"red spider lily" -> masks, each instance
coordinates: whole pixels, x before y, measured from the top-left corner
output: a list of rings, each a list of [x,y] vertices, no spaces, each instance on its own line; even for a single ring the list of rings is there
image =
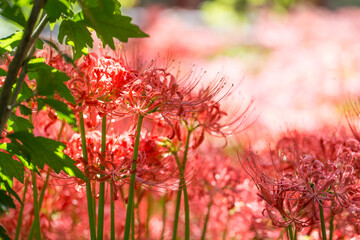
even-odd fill
[[[358,218],[360,217],[359,178],[352,164],[353,158],[352,154],[349,154],[349,148],[342,145],[349,146],[349,143],[341,143],[341,139],[335,141],[331,138],[327,139],[322,137],[303,135],[300,138],[298,134],[296,137],[287,137],[280,140],[277,149],[277,155],[272,152],[271,156],[274,166],[277,164],[287,160],[293,166],[284,168],[282,164],[278,165],[275,177],[271,177],[261,166],[262,161],[261,157],[252,153],[247,154],[247,171],[255,182],[259,190],[259,195],[267,202],[266,211],[275,226],[286,227],[293,224],[298,231],[319,221],[318,210],[320,204],[324,209],[329,209],[332,215],[342,214],[343,210]],[[352,139],[351,142],[352,146],[356,145]],[[283,144],[285,140],[289,145]]]
[[[81,139],[79,134],[74,134],[67,144],[66,153],[76,160],[80,168],[82,168],[89,179],[98,182],[112,182],[114,187],[113,191],[116,193],[118,188],[124,184],[129,183],[129,179],[131,172],[132,156],[134,141],[133,137],[125,137],[107,136],[106,159],[101,154],[101,134],[97,131],[91,131],[86,134],[88,156],[89,162],[85,163],[82,158],[81,149]],[[136,171],[136,184],[144,185],[145,187],[157,189],[164,189],[172,187],[176,184],[178,177],[176,172],[177,168],[176,164],[172,156],[168,153],[166,148],[162,147],[157,143],[161,140],[157,137],[151,137],[147,135],[142,137],[140,141],[138,164]],[[100,166],[105,166],[104,170],[100,169]]]
[[[183,111],[182,117],[182,121],[186,131],[198,129],[199,130],[193,132],[193,141],[192,148],[196,148],[205,140],[205,133],[215,136],[223,137],[226,141],[227,136],[233,135],[241,132],[247,129],[252,124],[249,120],[250,111],[253,110],[252,105],[254,100],[250,101],[244,108],[241,103],[236,108],[236,110],[232,110],[224,107],[224,105],[219,102],[224,98],[226,98],[229,94],[230,88],[223,96],[220,100],[216,101],[213,98],[221,92],[225,85],[221,85],[221,81],[219,81],[219,85],[212,89],[215,90],[208,96],[211,96],[208,101],[203,102],[190,111]],[[176,136],[180,139],[187,134],[183,134],[179,123],[176,122],[175,131]],[[199,95],[209,91],[212,88],[207,88],[207,89],[199,91]]]
[[[83,111],[87,106],[91,108],[90,113],[93,114],[95,108],[99,115],[109,114],[117,116],[130,116],[136,119],[139,114],[154,119],[162,118],[171,126],[173,126],[172,119],[177,119],[187,116],[187,113],[205,111],[210,105],[212,117],[220,117],[223,113],[217,114],[213,112],[217,105],[211,100],[220,93],[225,84],[223,79],[218,79],[197,94],[194,94],[195,88],[202,77],[202,73],[198,74],[193,70],[181,77],[179,71],[174,75],[169,70],[170,66],[162,67],[158,67],[154,61],[142,68],[136,69],[130,65],[138,65],[127,63],[124,57],[113,58],[106,56],[99,56],[95,53],[91,53],[86,57],[77,61],[78,66],[69,73],[71,79],[67,83],[78,105],[73,109],[76,111]],[[232,124],[243,118],[243,114],[236,119],[233,119]],[[60,66],[56,58],[48,60]],[[209,122],[204,125],[211,125],[214,127],[215,122]]]
[[[99,57],[96,53],[92,53],[77,62],[78,66],[75,70],[74,68],[70,74],[71,78],[67,84],[79,106],[75,108],[76,111],[80,111],[87,107],[96,107],[100,115],[105,114],[112,109],[108,109],[109,105],[109,102],[115,101],[122,89],[129,82],[133,81],[134,75],[126,68],[123,59],[115,59],[105,56]]]

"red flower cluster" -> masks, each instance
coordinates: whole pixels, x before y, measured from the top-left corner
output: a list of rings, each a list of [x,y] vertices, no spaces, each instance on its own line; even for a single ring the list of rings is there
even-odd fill
[[[245,169],[254,180],[258,188],[260,197],[267,203],[265,210],[276,227],[287,227],[293,224],[298,232],[305,227],[311,226],[320,221],[319,208],[323,208],[326,218],[339,215],[350,215],[356,218],[360,218],[360,209],[359,166],[358,159],[360,143],[356,139],[331,136],[333,137],[324,137],[316,135],[302,134],[293,132],[282,138],[278,143],[276,148],[271,152],[269,157],[265,158],[252,152],[246,154],[247,163]],[[273,162],[272,166],[277,170],[271,172],[269,166],[266,166],[265,162]]]

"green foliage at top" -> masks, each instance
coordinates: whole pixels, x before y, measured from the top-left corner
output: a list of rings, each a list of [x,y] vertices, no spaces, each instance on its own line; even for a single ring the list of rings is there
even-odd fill
[[[202,15],[206,22],[212,25],[229,27],[229,25],[233,27],[237,27],[240,21],[248,20],[252,13],[257,9],[264,8],[268,8],[278,12],[285,12],[294,7],[296,3],[305,2],[301,0],[205,0],[201,6]]]
[[[0,15],[17,25],[23,28],[27,27],[26,26],[26,19],[24,14],[20,6],[16,4],[12,4],[12,5],[6,0],[4,0],[0,2]]]
[[[63,0],[48,0],[44,8],[46,12],[49,19],[50,23],[56,22],[59,18],[63,16],[63,17],[67,18],[68,17],[72,17],[74,14],[72,10],[71,9],[71,5],[69,1]]]
[[[94,29],[102,41],[104,45],[109,45],[113,50],[115,47],[113,39],[114,37],[123,42],[127,42],[129,37],[147,37],[147,35],[140,30],[136,25],[131,24],[131,18],[129,17],[118,14],[109,14],[99,8],[90,8],[85,17],[85,23],[89,26]]]
[[[13,51],[13,49],[17,46],[23,35],[23,32],[21,31],[16,31],[16,32],[5,38],[0,39],[0,54],[4,54],[5,52],[9,52]]]
[[[120,5],[117,0],[110,0],[98,1],[88,0],[86,1],[78,1],[83,10],[71,17],[64,18],[60,25],[58,39],[60,43],[63,43],[65,38],[65,44],[72,46],[74,54],[74,59],[78,59],[82,54],[86,54],[88,52],[87,47],[93,48],[93,38],[92,40],[90,29],[94,30],[99,38],[102,40],[104,46],[109,45],[113,50],[115,47],[113,37],[123,42],[127,42],[129,38],[147,37],[148,35],[141,31],[139,27],[131,23],[131,18],[121,14]]]
[[[61,44],[66,38],[65,43],[68,45],[72,46],[72,47],[74,54],[74,59],[78,59],[82,54],[87,54],[88,50],[88,47],[92,48],[93,46],[93,40],[91,36],[91,34],[84,21],[80,20],[81,21],[71,20],[63,20],[60,26],[59,31],[58,39]]]

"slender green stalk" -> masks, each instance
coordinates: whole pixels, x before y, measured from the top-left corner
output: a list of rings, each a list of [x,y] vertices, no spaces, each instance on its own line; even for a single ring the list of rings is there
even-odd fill
[[[38,197],[37,185],[36,176],[34,171],[31,171],[32,180],[33,190],[33,195],[34,201],[33,199],[34,205],[34,213],[35,219],[34,217],[35,226],[35,230],[36,240],[41,240],[40,222],[39,210]]]
[[[91,183],[91,187],[92,199],[93,212],[94,216],[94,222],[95,232],[96,230],[97,222],[96,211],[97,213],[96,208],[97,210],[96,206],[97,202],[95,198],[94,199],[94,194],[97,190],[96,189],[97,185],[97,181],[96,183],[95,181]]]
[[[167,211],[166,206],[167,198],[167,194],[165,194],[163,198],[162,205],[162,221],[163,223],[161,235],[161,240],[165,239],[164,238],[164,236],[166,225],[166,219]]]
[[[39,209],[41,209],[42,203],[44,198],[45,192],[47,188],[50,176],[51,168],[48,168],[46,178],[40,194],[39,201],[38,206],[39,204]],[[35,222],[33,222],[31,228],[28,238],[28,240],[32,240],[35,232]]]
[[[111,183],[111,190],[110,188],[111,196],[111,200],[110,198],[111,206],[111,240],[115,240],[115,206],[113,198],[114,199],[113,187],[113,183]]]
[[[135,240],[135,216],[134,205],[133,207],[133,212],[132,210],[131,221],[132,219],[131,224],[131,240]]]
[[[207,212],[205,219],[204,225],[202,233],[201,240],[205,240],[206,231],[207,229],[207,225],[209,220],[210,212],[213,202],[212,196],[208,205]]]
[[[327,240],[326,231],[325,221],[324,216],[323,208],[321,204],[321,201],[319,204],[320,219],[321,223],[322,238],[323,240]]]
[[[288,238],[288,239],[293,240],[294,240],[293,232],[291,223],[287,228]]]
[[[182,190],[178,190],[176,200],[176,206],[174,218],[173,233],[172,240],[176,240],[177,238],[177,232],[178,224],[180,209],[181,202]]]
[[[184,198],[185,216],[185,240],[189,240],[190,238],[190,216],[189,205],[189,201],[187,189],[186,187],[183,188],[184,194]],[[185,180],[184,183],[185,185]]]
[[[134,193],[136,168],[137,162],[139,145],[141,130],[143,120],[144,116],[140,114],[138,118],[137,128],[136,132],[136,136],[134,146],[133,161],[131,171],[130,183],[128,200],[126,218],[124,236],[124,240],[129,240],[130,234],[131,221],[133,209],[134,199]]]
[[[192,130],[191,132],[189,129],[188,134],[186,141],[184,154],[182,166],[183,170],[183,185],[184,197],[185,215],[185,240],[189,240],[190,238],[190,215],[189,202],[186,184],[185,179],[185,166],[186,166],[188,150],[189,150],[190,137]]]
[[[93,209],[93,200],[90,181],[86,183],[86,191],[87,197],[88,213],[89,223],[91,240],[95,240],[96,238],[96,234],[95,221]],[[85,126],[84,123],[83,112],[79,112],[80,130],[81,134],[82,146],[83,158],[86,163],[88,163],[87,149],[86,144]]]
[[[98,212],[98,216],[97,235],[97,240],[102,240],[103,238],[104,219],[104,215],[105,195],[105,183],[101,181],[99,188],[99,195]],[[105,160],[106,154],[106,114],[102,119],[102,131],[101,146],[102,156]],[[99,169],[104,170],[105,168],[102,164]]]
[[[42,190],[40,194],[39,201],[39,209],[41,209],[42,203],[44,198],[45,192],[47,188],[50,176],[51,170],[53,169],[49,168],[48,169],[46,174],[46,178],[43,185]],[[34,235],[35,229],[35,225],[33,221],[31,228],[30,233],[28,237],[28,240],[32,240]],[[62,135],[63,129],[64,131],[65,124],[65,120],[63,120],[62,123],[60,130],[58,134],[57,141],[59,141]]]
[[[332,240],[333,239],[334,225],[334,214],[331,213],[330,221],[329,226],[330,233],[329,236],[329,240]]]
[[[27,190],[29,182],[29,178],[26,178],[26,180],[24,184],[24,189],[22,201],[18,218],[16,232],[15,236],[15,240],[18,240],[19,238],[21,227],[22,220],[24,207],[25,203]]]
[[[177,162],[178,167],[180,172],[180,186],[177,195],[176,203],[175,216],[173,228],[173,240],[176,240],[177,236],[177,230],[179,214],[181,201],[181,194],[182,190],[184,193],[184,197],[185,217],[185,240],[189,240],[190,238],[190,216],[189,203],[187,189],[185,179],[185,168],[187,160],[187,155],[188,153],[190,140],[191,130],[188,130],[187,140],[186,138],[183,160],[181,164],[180,162],[176,152],[173,153]]]

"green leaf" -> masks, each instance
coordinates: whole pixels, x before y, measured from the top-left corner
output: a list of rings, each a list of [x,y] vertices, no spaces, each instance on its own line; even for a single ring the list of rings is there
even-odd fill
[[[60,120],[64,120],[63,119],[71,125],[75,127],[76,125],[76,119],[74,114],[67,104],[58,100],[47,98],[45,99],[38,99],[38,103],[41,102],[43,102],[40,104],[45,104],[49,106],[55,110]]]
[[[0,189],[7,191],[10,195],[14,196],[19,203],[21,203],[21,200],[17,193],[11,188],[13,187],[9,185],[6,180],[5,180],[0,177]]]
[[[69,77],[64,73],[44,63],[28,63],[28,73],[29,79],[36,79],[37,85],[37,94],[44,96],[53,96],[56,91],[59,95],[68,101],[75,105],[75,101],[68,87],[62,82],[69,80]]]
[[[90,8],[85,12],[85,23],[96,31],[97,34],[102,41],[104,46],[109,45],[113,49],[115,49],[113,38],[117,38],[119,40],[123,42],[127,42],[129,38],[149,37],[148,35],[141,31],[139,27],[131,23],[131,18],[120,14],[109,14],[101,10],[101,8]]]
[[[70,3],[64,0],[48,0],[44,8],[48,16],[50,23],[52,23],[54,22],[61,17],[61,15],[69,16],[73,14],[71,10],[71,6]]]
[[[6,230],[0,225],[0,239],[5,240],[11,240],[11,238],[6,234]]]
[[[15,32],[15,33],[5,38],[0,39],[0,54],[2,54],[6,52],[6,51],[11,52],[18,44],[22,37],[23,33],[24,32],[18,31]]]
[[[23,84],[20,92],[17,98],[17,100],[18,102],[27,101],[31,98],[33,97],[33,92],[30,88],[26,82],[23,82]]]
[[[120,9],[120,2],[116,0],[98,0],[99,7],[104,13],[108,14],[112,14],[117,13],[121,14]]]
[[[21,27],[25,28],[27,23],[24,15],[20,7],[16,5],[11,6],[8,2],[8,1],[5,0],[0,2],[0,15],[1,15],[7,19]]]
[[[15,143],[4,143],[0,145],[0,148],[5,150],[11,154],[16,155],[17,157],[24,166],[29,169],[33,171],[38,172],[37,168],[31,163],[31,156],[27,151],[23,151],[23,149],[21,149],[21,145],[17,144],[19,143],[15,141]]]
[[[7,75],[7,71],[3,70],[5,69],[0,68],[0,76],[6,76]]]
[[[14,177],[23,183],[24,179],[24,168],[23,164],[16,160],[12,158],[13,157],[8,154],[3,152],[0,152],[0,165],[1,173],[6,176],[12,181]]]
[[[62,152],[66,146],[62,143],[51,139],[40,137],[36,137],[30,133],[24,132],[17,132],[8,136],[12,141],[12,143],[17,144],[19,148],[21,148],[23,152],[27,152],[30,156],[31,162],[43,170],[45,164],[52,168],[56,173],[63,171],[69,175],[77,177],[84,180],[87,180],[83,173],[74,165],[75,162],[68,156]],[[20,140],[21,144],[18,142]]]
[[[38,41],[36,43],[36,48],[39,49],[43,49],[44,42],[40,39],[38,39]]]
[[[8,195],[6,191],[2,190],[0,190],[0,215],[9,210],[9,208],[16,208],[15,204],[14,203],[12,198]],[[1,228],[0,231],[1,233]]]
[[[16,114],[12,113],[7,123],[8,127],[7,131],[11,131],[13,130],[14,132],[23,131],[29,131],[34,128],[33,124],[28,121],[30,120],[14,115]]]
[[[31,115],[32,114],[32,110],[29,108],[23,105],[19,105],[19,109],[21,114],[25,116]]]
[[[65,36],[66,38],[65,43],[68,45],[72,46],[72,47],[74,54],[74,60],[79,59],[77,58],[81,57],[82,53],[87,51],[87,47],[88,45],[91,49],[93,46],[93,40],[91,36],[91,34],[86,25],[83,21],[81,21],[63,20],[59,28],[59,30],[58,39],[60,43],[63,43]]]

